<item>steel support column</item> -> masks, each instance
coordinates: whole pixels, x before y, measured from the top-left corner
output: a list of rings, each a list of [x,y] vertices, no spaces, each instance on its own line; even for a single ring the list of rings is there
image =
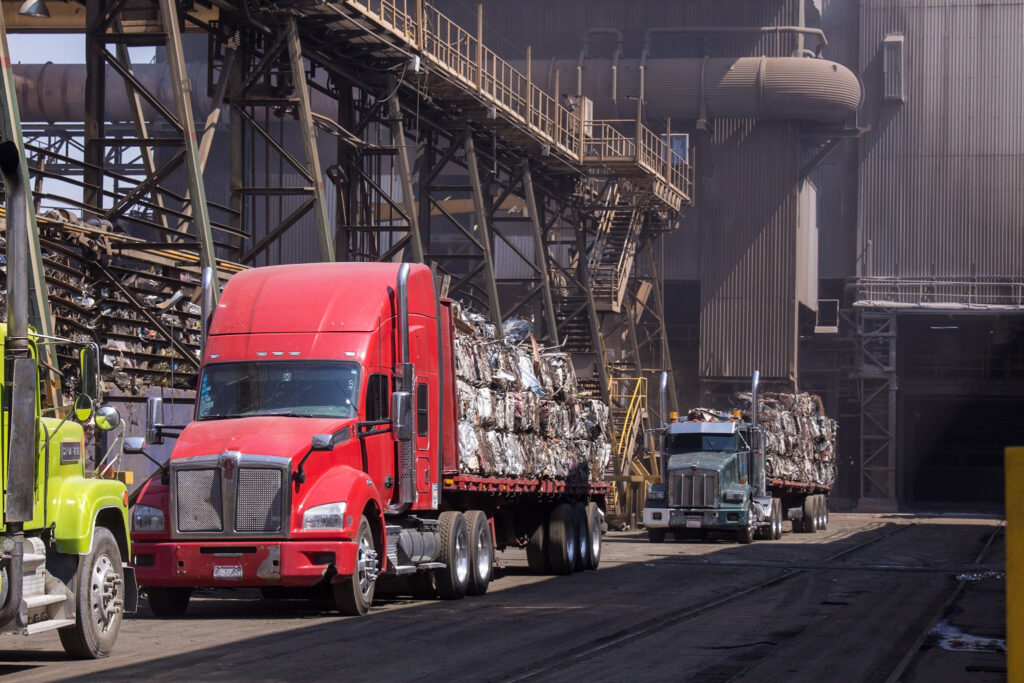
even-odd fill
[[[189,194],[191,198],[192,218],[200,248],[200,261],[202,266],[211,268],[216,272],[216,260],[210,219],[197,143],[196,130],[191,101],[191,86],[186,68],[179,24],[179,17],[175,0],[160,0],[159,4],[162,23],[167,34],[167,54],[174,91],[178,122],[183,130],[185,154],[185,163]],[[215,304],[219,296],[219,288],[214,286],[213,296]]]
[[[550,285],[550,276],[547,257],[547,246],[545,242],[532,181],[532,177],[528,161],[524,160],[522,166],[522,181],[524,192],[525,208],[530,220],[531,230],[535,248],[535,257],[540,279],[549,334],[553,345],[559,345],[559,337],[557,327],[557,323]]]
[[[472,129],[466,128],[464,136],[464,144],[466,156],[466,162],[471,182],[473,202],[477,226],[480,231],[484,262],[484,271],[490,308],[489,313],[491,319],[497,326],[499,336],[501,336],[502,317],[493,261],[493,244],[491,239],[488,210],[484,198],[484,192],[479,172],[476,152]]]
[[[300,40],[295,19],[290,17],[286,27],[286,39],[292,72],[293,84],[298,102],[298,116],[306,158],[307,169],[312,179],[316,201],[313,209],[316,221],[322,261],[335,262],[335,253],[332,233],[327,214],[323,183],[323,177],[316,140],[316,132],[314,127]]]
[[[858,509],[866,511],[893,511],[897,509],[896,453],[897,441],[897,316],[893,309],[859,309],[856,322],[857,358],[856,376],[860,403],[860,495]]]
[[[398,99],[397,92],[398,84],[394,83],[395,92],[390,99],[389,106],[390,119],[389,120],[392,142],[396,149],[396,163],[402,190],[402,199],[407,218],[409,235],[409,243],[412,260],[418,263],[424,263],[424,251],[419,228],[419,219],[417,212],[416,200],[406,143],[402,112]]]

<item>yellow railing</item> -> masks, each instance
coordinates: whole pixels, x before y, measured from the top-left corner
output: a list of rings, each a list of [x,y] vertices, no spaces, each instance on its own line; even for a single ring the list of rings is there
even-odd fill
[[[635,445],[635,440],[637,425],[647,408],[647,388],[648,380],[644,377],[632,378],[612,378],[610,390],[611,408],[614,413],[622,414],[620,406],[626,406],[625,416],[616,426],[617,433],[616,454],[616,461],[619,465],[619,474],[628,474],[628,461],[632,454],[629,444]]]
[[[582,122],[580,111],[571,111],[480,42],[479,38],[464,29],[427,2],[420,0],[343,0],[341,4],[354,8],[402,40],[408,47],[418,50],[429,60],[512,119],[523,122],[542,140],[576,161],[601,163],[632,162],[682,194],[687,201],[692,198],[692,169],[668,147],[665,141],[637,120]],[[625,135],[617,128],[631,126],[635,136]]]

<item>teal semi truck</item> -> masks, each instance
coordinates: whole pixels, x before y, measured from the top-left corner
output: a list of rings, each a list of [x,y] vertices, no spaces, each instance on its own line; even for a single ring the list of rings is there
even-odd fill
[[[650,542],[663,542],[669,532],[678,537],[704,537],[714,532],[734,534],[740,543],[750,543],[756,538],[776,540],[782,537],[784,519],[792,520],[794,531],[813,532],[826,529],[828,524],[828,494],[831,486],[813,482],[788,480],[767,475],[764,455],[765,430],[758,423],[758,391],[759,373],[754,373],[749,420],[743,420],[740,412],[730,419],[710,421],[701,419],[670,423],[666,426],[663,440],[661,481],[649,486],[643,517]]]
[[[84,424],[92,421],[99,430],[114,430],[121,421],[115,408],[98,405],[98,346],[35,334],[28,326],[29,238],[27,219],[30,206],[22,179],[20,150],[10,141],[0,144],[0,166],[7,198],[7,324],[0,324],[0,340],[4,361],[0,373],[3,418],[0,459],[3,495],[0,499],[0,632],[29,635],[57,628],[65,652],[76,658],[97,658],[107,656],[115,643],[124,613],[135,609],[137,593],[133,572],[125,563],[130,556],[127,491],[122,481],[86,476]],[[41,403],[39,357],[42,344],[72,345],[79,357],[79,391],[67,418],[45,416]]]

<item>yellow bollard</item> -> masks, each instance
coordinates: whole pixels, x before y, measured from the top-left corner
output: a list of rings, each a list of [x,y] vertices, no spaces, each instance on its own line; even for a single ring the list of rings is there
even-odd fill
[[[1024,680],[1024,582],[1024,516],[1024,447],[1011,447],[1005,449],[1004,469],[1005,473],[1006,547],[1006,574],[1005,578],[1006,592],[1007,648],[1008,681]]]

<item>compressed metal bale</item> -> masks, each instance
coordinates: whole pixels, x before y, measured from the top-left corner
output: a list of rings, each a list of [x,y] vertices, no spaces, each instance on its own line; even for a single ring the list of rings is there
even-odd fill
[[[459,466],[460,472],[466,474],[481,474],[481,469],[479,455],[480,445],[476,426],[470,422],[460,421],[458,425],[458,434],[460,455]]]

